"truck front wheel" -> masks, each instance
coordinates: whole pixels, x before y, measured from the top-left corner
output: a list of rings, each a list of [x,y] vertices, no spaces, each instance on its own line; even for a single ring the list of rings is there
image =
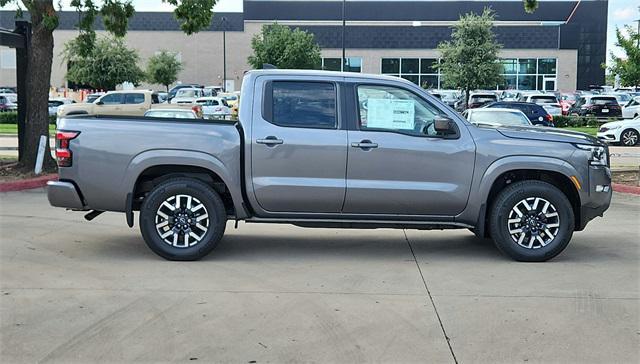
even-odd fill
[[[223,202],[217,193],[211,187],[200,181],[188,178],[175,178],[158,184],[145,198],[141,207],[139,220],[141,232],[147,245],[157,254],[168,260],[196,260],[200,259],[212,251],[223,236],[226,224],[226,214]]]
[[[559,189],[548,183],[535,180],[527,180],[513,183],[502,190],[495,199],[490,215],[490,229],[493,240],[500,251],[518,261],[539,262],[549,260],[563,251],[571,239],[574,229],[574,215],[571,203]]]

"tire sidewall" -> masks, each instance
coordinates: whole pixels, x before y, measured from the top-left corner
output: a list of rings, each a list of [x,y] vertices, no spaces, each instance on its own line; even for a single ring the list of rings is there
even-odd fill
[[[155,253],[169,260],[197,260],[208,254],[217,244],[223,235],[226,222],[226,215],[222,201],[216,192],[208,186],[196,180],[182,179],[176,179],[164,182],[159,185],[145,198],[140,211],[140,229],[146,243]],[[199,200],[205,207],[209,216],[209,228],[202,240],[195,245],[187,248],[177,248],[166,243],[159,235],[156,229],[155,217],[159,207],[168,197],[179,194],[189,195]]]
[[[571,204],[565,195],[553,185],[540,181],[525,181],[514,183],[503,190],[498,196],[493,206],[490,222],[492,236],[499,250],[517,260],[535,262],[548,260],[556,256],[566,248],[572,236],[575,224],[573,210]],[[511,238],[507,223],[510,212],[515,205],[522,200],[531,197],[542,197],[556,207],[559,216],[560,228],[554,240],[546,246],[535,249],[530,249],[520,246]]]

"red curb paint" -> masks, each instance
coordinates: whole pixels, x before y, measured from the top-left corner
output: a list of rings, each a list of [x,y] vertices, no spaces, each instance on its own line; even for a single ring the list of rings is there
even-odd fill
[[[5,182],[0,184],[0,192],[4,192],[19,191],[28,189],[32,189],[46,186],[47,182],[58,179],[58,174],[48,174],[42,176],[29,179]]]
[[[615,192],[619,192],[633,194],[640,195],[640,187],[638,186],[632,186],[621,184],[613,183],[612,185],[613,189]]]

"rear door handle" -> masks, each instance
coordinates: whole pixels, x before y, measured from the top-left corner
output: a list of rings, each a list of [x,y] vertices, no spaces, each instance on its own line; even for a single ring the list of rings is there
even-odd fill
[[[366,149],[377,148],[379,144],[375,143],[374,143],[369,140],[363,140],[360,142],[355,142],[351,144],[351,146],[357,148]]]
[[[281,144],[283,144],[283,140],[281,139],[279,139],[274,136],[269,136],[263,139],[257,139],[256,142],[258,144],[264,144],[270,146]]]

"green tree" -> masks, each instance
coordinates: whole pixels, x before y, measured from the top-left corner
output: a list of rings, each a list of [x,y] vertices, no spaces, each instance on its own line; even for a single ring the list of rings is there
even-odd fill
[[[24,151],[19,156],[20,166],[26,170],[32,170],[35,164],[40,135],[48,135],[48,96],[53,55],[53,31],[57,28],[59,20],[57,11],[54,6],[54,0],[0,0],[0,7],[11,5],[17,6],[16,17],[22,17],[23,10],[28,10],[32,26],[31,48],[27,58],[28,72],[25,92],[27,109],[24,137],[19,139],[20,149]],[[104,0],[100,2],[93,0],[72,0],[71,4],[82,14],[79,24],[80,36],[84,38],[82,52],[89,53],[96,39],[93,29],[97,15],[101,15],[105,30],[117,36],[125,36],[128,25],[128,20],[133,14],[135,10],[130,0]],[[213,7],[218,0],[162,0],[175,6],[174,13],[185,34],[193,34],[210,25],[213,14]],[[43,170],[52,171],[56,169],[55,163],[50,156],[50,149],[47,142],[44,158]]]
[[[436,66],[444,75],[446,87],[463,89],[466,101],[470,90],[486,88],[494,88],[502,81],[501,66],[498,60],[498,53],[501,48],[500,44],[496,42],[492,27],[494,15],[490,9],[485,8],[481,15],[470,13],[461,16],[458,22],[454,25],[450,41],[441,42],[438,46],[438,50],[441,54],[441,63]]]
[[[248,57],[248,63],[255,69],[260,69],[266,63],[271,64],[279,68],[290,69],[316,69],[320,67],[321,63],[321,59],[320,48],[314,39],[313,34],[301,30],[297,28],[293,30],[286,26],[275,23],[276,24],[263,25],[261,32],[253,37],[251,43],[253,51],[252,55]]]
[[[621,30],[616,27],[616,46],[620,47],[626,55],[618,58],[612,51],[610,55],[611,62],[608,68],[610,74],[619,76],[622,86],[640,86],[640,34],[630,26],[626,24],[625,29],[628,36],[625,36]]]
[[[138,65],[139,56],[136,50],[129,49],[122,38],[112,37],[99,37],[95,42],[94,46],[84,55],[78,51],[80,47],[78,39],[70,40],[65,46],[64,56],[68,63],[68,67],[66,75],[67,80],[78,84],[87,85],[97,89],[112,90],[119,84],[127,81],[137,85],[144,79],[144,73]]]
[[[183,69],[183,65],[176,57],[175,53],[170,52],[163,50],[151,57],[148,62],[146,73],[147,81],[151,83],[164,85],[168,93],[169,90],[169,86],[175,82],[178,78],[178,73]]]

